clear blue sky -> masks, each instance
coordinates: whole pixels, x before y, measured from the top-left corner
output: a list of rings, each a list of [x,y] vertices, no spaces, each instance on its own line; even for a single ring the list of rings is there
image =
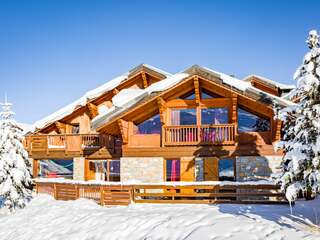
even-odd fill
[[[259,74],[284,83],[294,83],[292,76],[307,49],[305,42],[308,31],[314,28],[320,30],[320,1],[190,1],[155,1],[120,1],[69,0],[65,1],[51,0],[28,1],[0,0],[0,96],[7,92],[10,100],[14,105],[17,120],[28,123],[34,122],[76,99],[88,90],[92,89],[118,75],[141,63],[148,63],[173,73],[180,71],[194,64],[206,66],[216,70],[235,75],[240,78],[252,73]]]

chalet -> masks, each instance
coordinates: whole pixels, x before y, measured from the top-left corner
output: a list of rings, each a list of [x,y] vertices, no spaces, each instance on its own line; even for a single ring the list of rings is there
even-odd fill
[[[83,97],[58,111],[34,124],[35,131],[27,136],[26,146],[33,163],[33,177],[38,179],[38,183],[53,182],[58,178],[73,179],[68,182],[77,181],[84,184],[120,182],[124,185],[133,184],[165,184],[167,189],[171,182],[195,183],[223,182],[248,183],[252,181],[267,179],[278,170],[282,155],[274,150],[274,145],[281,137],[281,122],[274,119],[273,107],[275,103],[280,106],[287,106],[294,103],[282,97],[292,90],[293,86],[278,83],[260,76],[252,75],[242,80],[213,70],[195,65],[182,72],[171,74],[143,63],[126,73],[87,93]],[[185,194],[190,192],[183,190]]]

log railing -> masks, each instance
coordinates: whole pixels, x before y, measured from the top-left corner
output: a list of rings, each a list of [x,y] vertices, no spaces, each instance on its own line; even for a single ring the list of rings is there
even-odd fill
[[[224,145],[230,145],[234,144],[235,140],[235,124],[216,124],[214,125],[203,125],[197,126],[193,125],[175,126],[166,126],[162,129],[164,129],[164,145],[196,145],[201,144]]]
[[[115,147],[115,139],[113,136],[100,134],[55,134],[50,135],[35,135],[27,136],[25,140],[25,146],[29,152],[46,151],[54,151],[61,150],[73,152],[89,150],[95,149],[104,148],[114,151]]]
[[[254,185],[242,183],[226,184],[201,184],[201,182],[190,185],[176,185],[172,184],[146,185],[142,184],[138,185],[128,185],[114,184],[108,185],[108,183],[102,184],[71,183],[47,182],[36,182],[36,189],[37,193],[42,193],[51,195],[58,200],[74,200],[80,198],[85,198],[93,200],[102,205],[127,205],[132,202],[139,203],[200,203],[204,204],[217,203],[240,203],[283,204],[287,204],[284,194],[280,190],[279,186],[271,184],[254,184]]]

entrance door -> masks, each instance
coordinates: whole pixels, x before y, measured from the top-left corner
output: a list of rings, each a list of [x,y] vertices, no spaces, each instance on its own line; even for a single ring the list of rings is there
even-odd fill
[[[218,163],[219,159],[215,157],[207,157],[205,158],[204,159],[204,181],[219,181]]]

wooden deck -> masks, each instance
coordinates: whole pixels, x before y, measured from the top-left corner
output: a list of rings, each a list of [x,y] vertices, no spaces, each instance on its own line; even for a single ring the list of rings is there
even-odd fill
[[[41,134],[35,135],[27,136],[25,140],[25,146],[28,151],[29,155],[34,158],[46,156],[49,156],[53,158],[58,157],[63,157],[70,156],[68,157],[80,156],[94,153],[98,152],[102,150],[108,151],[109,154],[116,154],[121,152],[121,147],[119,148],[116,147],[115,139],[113,136],[102,134],[60,134],[48,135]]]
[[[106,184],[100,185],[96,184],[84,184],[74,183],[76,184],[53,182],[36,182],[36,189],[37,193],[43,193],[51,195],[58,200],[74,200],[80,198],[86,198],[91,199],[102,205],[128,205],[133,202],[136,203],[182,203],[203,204],[226,203],[249,204],[286,204],[288,203],[280,190],[279,186],[268,184],[253,185],[247,184],[232,184],[194,185],[182,185],[178,186],[170,185],[134,185]]]

